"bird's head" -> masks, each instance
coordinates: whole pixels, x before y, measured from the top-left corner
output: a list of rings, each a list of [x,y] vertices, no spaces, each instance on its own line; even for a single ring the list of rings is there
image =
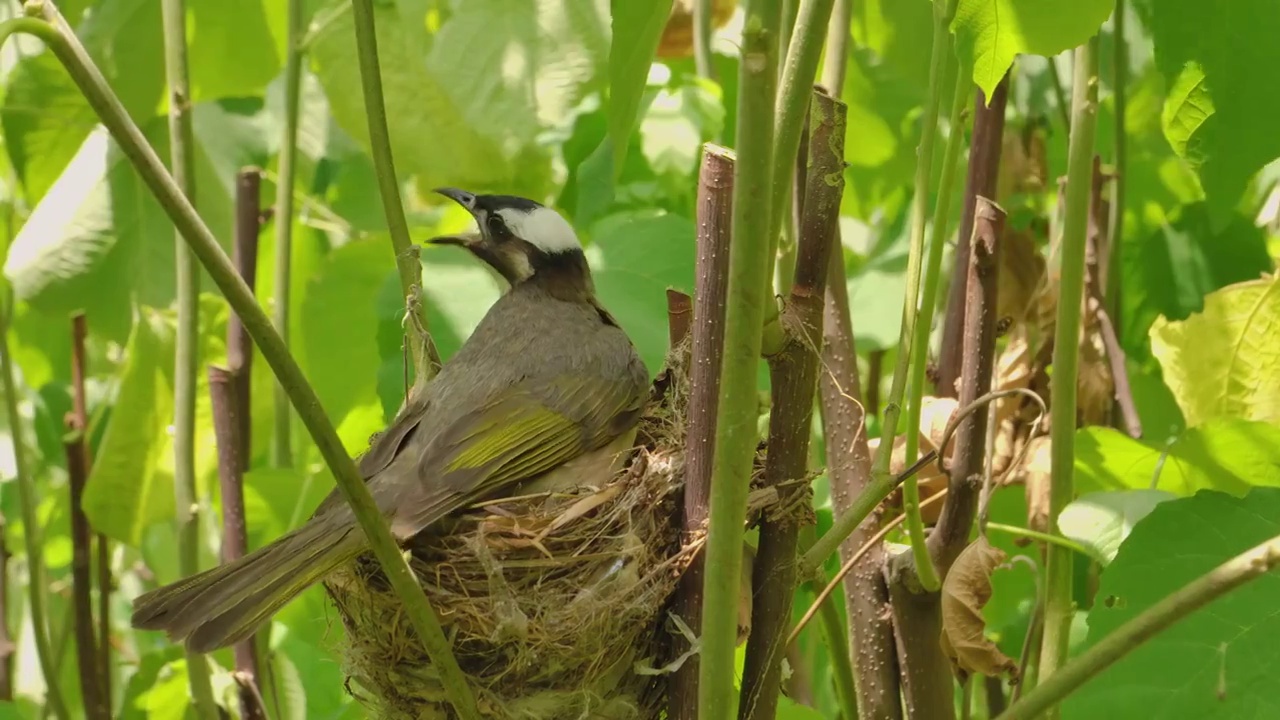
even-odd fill
[[[438,188],[436,192],[457,202],[471,214],[477,223],[477,231],[431,238],[430,243],[458,245],[465,248],[492,267],[513,286],[532,280],[538,280],[556,289],[592,292],[592,282],[581,243],[571,225],[555,210],[529,199],[506,195],[479,195],[453,188]]]

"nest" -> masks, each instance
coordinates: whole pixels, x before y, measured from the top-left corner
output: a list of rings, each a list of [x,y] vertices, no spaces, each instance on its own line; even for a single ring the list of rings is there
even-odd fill
[[[668,601],[696,546],[682,544],[680,525],[688,383],[681,363],[671,361],[654,383],[654,397],[637,433],[637,447],[628,466],[599,485],[565,493],[493,499],[453,517],[448,531],[422,536],[408,544],[411,566],[437,613],[485,717],[524,720],[595,718],[606,720],[656,717],[665,699],[665,677],[654,671],[668,655],[671,636],[664,627]],[[455,717],[438,677],[373,556],[367,554],[331,577],[325,584],[346,629],[340,652],[349,690],[375,717],[400,720]]]

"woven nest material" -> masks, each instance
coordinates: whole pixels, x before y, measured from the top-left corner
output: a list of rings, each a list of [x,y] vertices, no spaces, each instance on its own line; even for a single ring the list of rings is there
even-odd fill
[[[687,382],[683,369],[671,362],[655,383],[655,398],[641,423],[631,464],[600,485],[560,494],[494,499],[453,518],[449,531],[415,539],[409,546],[412,567],[442,622],[485,717],[525,720],[592,719],[615,720],[656,717],[665,699],[665,677],[645,669],[659,666],[667,656],[671,636],[664,626],[668,601],[695,547],[682,545],[680,528]],[[340,650],[351,693],[377,717],[400,720],[454,717],[434,669],[373,556],[363,556],[325,583],[347,631]]]

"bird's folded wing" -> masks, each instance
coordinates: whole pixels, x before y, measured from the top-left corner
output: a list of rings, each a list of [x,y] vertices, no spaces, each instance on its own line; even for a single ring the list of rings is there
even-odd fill
[[[441,432],[425,450],[417,469],[417,491],[410,493],[395,515],[397,534],[417,532],[457,507],[476,501],[514,483],[540,475],[606,443],[633,423],[639,411],[636,394],[630,387],[586,374],[568,377],[532,379],[515,386],[467,414]]]

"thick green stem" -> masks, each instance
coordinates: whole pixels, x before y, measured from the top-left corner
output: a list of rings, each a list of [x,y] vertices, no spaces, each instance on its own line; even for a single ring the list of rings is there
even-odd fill
[[[70,716],[61,689],[50,639],[45,591],[46,585],[42,532],[37,510],[37,490],[27,462],[25,434],[27,426],[18,409],[18,391],[8,339],[8,333],[13,313],[13,301],[7,286],[0,301],[0,370],[3,374],[3,390],[15,467],[27,562],[27,580],[32,628],[39,663],[45,679],[47,707],[58,720],[67,720]],[[31,32],[32,20],[23,18],[4,22],[0,29],[0,43],[14,31]]]
[[[316,394],[269,319],[213,235],[163,165],[79,41],[52,4],[46,0],[36,7],[45,20],[0,30],[0,39],[17,29],[38,36],[47,43],[179,231],[238,316],[282,385],[336,480],[337,486],[356,518],[442,680],[445,693],[460,717],[470,720],[479,718],[476,703],[441,627],[350,456],[345,451]]]
[[[769,240],[772,248],[776,247],[783,220],[787,217],[786,206],[794,176],[794,165],[798,150],[825,37],[823,30],[828,25],[834,0],[802,0],[798,8],[790,43],[787,48],[776,100],[772,182],[770,201],[771,232]]]
[[[284,79],[284,122],[278,158],[278,173],[275,207],[275,253],[273,303],[275,326],[287,345],[290,337],[289,316],[291,289],[292,238],[298,124],[303,50],[300,45],[303,33],[303,0],[287,0],[286,57]],[[273,429],[271,447],[271,463],[277,467],[292,466],[291,410],[284,386],[276,384],[273,397]]]
[[[403,296],[407,303],[410,331],[407,336],[418,386],[432,379],[440,366],[440,358],[428,332],[424,298],[421,288],[421,264],[410,236],[401,198],[392,153],[381,80],[373,5],[372,0],[351,0],[361,78],[372,157],[376,171],[378,186],[394,253]]]
[[[957,72],[956,63],[950,62],[947,75],[954,76],[955,90],[949,118],[950,133],[945,149],[939,187],[934,209],[928,255],[924,270],[923,289],[911,348],[909,392],[905,442],[905,463],[910,464],[918,458],[919,430],[923,399],[929,340],[940,281],[942,252],[949,231],[948,222],[957,161],[964,142],[963,113],[972,83],[966,73]],[[923,523],[920,514],[918,484],[913,476],[903,483],[904,513],[911,541],[912,555],[922,588],[930,592],[939,589],[941,582],[925,543]]]
[[[937,118],[948,75],[948,65],[953,63],[952,43],[949,28],[950,20],[954,13],[955,0],[948,0],[945,9],[939,0],[934,5],[934,21],[929,88],[922,117],[921,141],[918,148],[911,215],[911,229],[906,286],[897,359],[884,419],[881,441],[873,465],[874,485],[888,483],[889,465],[906,389],[917,325],[926,221],[928,211],[929,183],[937,131]],[[931,587],[937,589],[939,582],[928,560],[922,524],[918,518],[907,522],[913,555],[918,560],[923,571],[933,574]],[[918,495],[913,478],[904,489],[904,498],[915,497],[914,513],[918,515]],[[918,432],[918,426],[906,428],[908,438]],[[907,511],[911,513],[911,504],[907,503]]]
[[[834,603],[826,602],[819,609],[819,619],[824,639],[828,647],[831,664],[832,679],[842,716],[847,720],[855,720],[859,719],[857,691],[853,665],[848,651],[847,634],[839,612],[839,607]],[[824,585],[826,583],[815,583],[815,586]]]
[[[1112,85],[1114,118],[1114,154],[1113,161],[1114,173],[1111,182],[1110,216],[1108,220],[1109,227],[1107,235],[1110,243],[1106,251],[1109,259],[1106,263],[1104,303],[1116,335],[1121,336],[1121,262],[1123,242],[1124,208],[1127,165],[1127,140],[1125,121],[1127,112],[1128,48],[1125,35],[1126,0],[1117,0],[1114,15],[1113,38],[1114,53],[1112,61],[1113,69]]]
[[[1151,638],[1219,598],[1247,583],[1275,570],[1280,564],[1280,535],[1231,559],[1148,608],[1104,637],[1100,641],[1060,668],[1051,678],[1042,676],[1043,681],[1012,704],[997,720],[1032,720],[1052,711],[1061,700]]]
[[[199,360],[199,264],[179,233],[175,232],[177,319],[174,383],[174,483],[179,569],[184,577],[199,572],[200,518],[195,469],[195,427],[197,376]],[[184,0],[162,0],[164,51],[169,103],[170,165],[179,192],[191,203],[195,200],[194,144],[191,115],[191,97],[188,74],[186,31],[186,10]],[[188,679],[197,716],[209,720],[217,720],[219,711],[213,693],[207,660],[200,653],[186,652]]]
[[[1051,381],[1051,483],[1048,527],[1055,528],[1060,511],[1073,499],[1073,470],[1077,407],[1077,381],[1082,304],[1097,103],[1097,36],[1075,50],[1072,111],[1064,221],[1060,255],[1059,286]],[[1066,658],[1073,611],[1072,592],[1072,552],[1060,546],[1052,545],[1047,548],[1045,592],[1045,620],[1039,671],[1040,681],[1048,681]]]
[[[778,0],[750,0],[746,5],[739,76],[737,143],[728,300],[711,490],[710,525],[706,548],[701,660],[699,684],[699,717],[703,720],[736,718],[738,699],[734,689],[735,671],[736,616],[724,609],[736,607],[741,575],[743,527],[749,483],[758,437],[758,397],[756,389],[767,281],[771,262],[770,204],[776,74],[776,46],[780,16]]]
[[[696,73],[700,76],[708,79],[715,80],[715,72],[711,47],[712,27],[712,0],[694,0],[693,7],[693,41]]]

